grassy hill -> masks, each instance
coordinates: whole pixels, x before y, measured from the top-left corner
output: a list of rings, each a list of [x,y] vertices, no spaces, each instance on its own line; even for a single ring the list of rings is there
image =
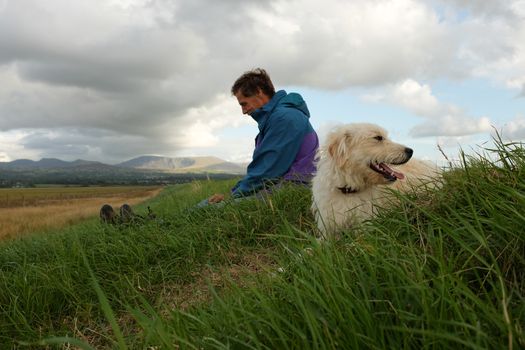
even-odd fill
[[[440,191],[400,196],[397,207],[383,210],[377,219],[345,232],[339,240],[318,242],[312,234],[314,225],[309,210],[311,193],[305,188],[284,188],[265,202],[250,200],[220,208],[196,210],[191,207],[210,193],[227,191],[233,181],[204,181],[170,187],[149,204],[157,215],[157,220],[125,226],[104,226],[93,220],[66,230],[4,243],[0,246],[0,342],[8,348],[29,345],[36,348],[68,343],[82,349],[171,348],[206,349],[246,348],[257,349],[426,349],[517,349],[525,346],[525,150],[519,145],[500,145],[487,154],[464,159],[464,163],[446,172]]]

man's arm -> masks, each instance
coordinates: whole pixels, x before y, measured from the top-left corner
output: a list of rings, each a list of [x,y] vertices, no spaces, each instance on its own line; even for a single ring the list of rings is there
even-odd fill
[[[293,110],[289,110],[285,113],[272,116],[271,123],[265,132],[264,138],[261,143],[254,152],[252,161],[248,167],[246,176],[236,184],[232,191],[232,197],[239,197],[251,195],[264,187],[265,181],[276,179],[283,176],[289,169],[293,163],[300,148],[308,128],[307,119],[301,112]]]

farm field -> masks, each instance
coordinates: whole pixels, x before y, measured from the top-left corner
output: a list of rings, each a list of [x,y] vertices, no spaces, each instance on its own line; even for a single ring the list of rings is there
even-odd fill
[[[16,238],[31,233],[40,232],[58,228],[73,224],[97,215],[101,206],[106,203],[112,205],[116,210],[124,203],[135,205],[153,197],[160,193],[162,187],[156,186],[122,186],[100,187],[54,187],[0,189],[0,239]]]

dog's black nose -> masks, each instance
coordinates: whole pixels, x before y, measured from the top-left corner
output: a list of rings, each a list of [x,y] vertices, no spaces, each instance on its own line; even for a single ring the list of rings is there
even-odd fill
[[[405,148],[405,152],[408,157],[411,157],[413,154],[413,150],[410,148]]]

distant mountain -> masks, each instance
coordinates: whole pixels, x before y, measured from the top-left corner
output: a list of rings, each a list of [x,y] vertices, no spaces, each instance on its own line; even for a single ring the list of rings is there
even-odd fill
[[[161,170],[170,169],[177,169],[192,166],[197,162],[191,158],[174,158],[155,156],[141,156],[115,165],[117,166],[129,168],[148,169],[163,169]]]
[[[115,165],[110,165],[99,162],[78,159],[70,162],[54,158],[44,158],[38,161],[24,159],[20,159],[9,162],[0,162],[0,170],[21,171],[48,170],[56,170],[95,171],[98,169],[102,171],[110,171],[113,167],[116,170],[124,168],[132,170],[157,171],[161,171],[175,173],[207,173],[205,172],[236,174],[244,174],[246,167],[235,163],[228,162],[216,157],[183,157],[175,158],[156,156],[140,156]]]
[[[56,169],[67,168],[90,165],[91,166],[104,166],[105,164],[99,162],[95,162],[82,160],[78,160],[69,162],[54,158],[42,158],[41,160],[37,161],[30,160],[26,159],[20,159],[9,162],[0,162],[0,169],[13,170],[24,170],[47,169]]]
[[[159,170],[174,172],[218,172],[236,174],[244,174],[246,169],[244,166],[234,163],[226,161],[216,157],[179,157],[175,158],[156,156],[141,156],[115,165],[120,167],[140,169]]]
[[[245,167],[213,157],[194,157],[174,158],[150,156],[141,156],[116,165],[110,165],[94,161],[78,160],[69,162],[53,158],[46,158],[36,161],[25,159],[20,159],[9,162],[0,162],[0,187],[28,187],[38,184],[87,185],[160,185],[178,183],[183,183],[199,179],[231,179],[245,173]]]

